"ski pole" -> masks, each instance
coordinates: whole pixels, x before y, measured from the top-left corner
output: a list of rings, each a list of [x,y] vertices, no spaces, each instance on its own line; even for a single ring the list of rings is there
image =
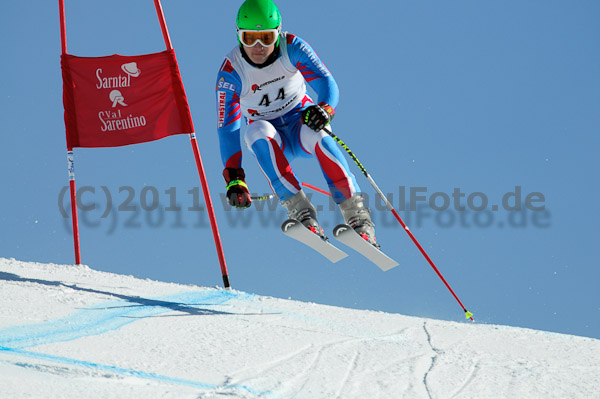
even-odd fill
[[[301,185],[305,187],[309,188],[325,195],[331,196],[332,195],[328,192],[308,183],[302,182]],[[275,195],[274,194],[270,194],[270,195],[257,196],[253,196],[250,198],[254,201],[259,201],[268,200],[272,199]]]
[[[259,201],[268,200],[274,197],[274,194],[269,194],[271,195],[256,196],[252,196],[251,199],[253,201]]]
[[[387,208],[395,217],[433,269],[465,312],[466,318],[474,322],[473,313],[469,312],[460,300],[441,273],[424,249],[396,211],[364,167],[358,159],[346,144],[330,130],[326,128],[322,129],[337,142],[349,155],[385,203]]]

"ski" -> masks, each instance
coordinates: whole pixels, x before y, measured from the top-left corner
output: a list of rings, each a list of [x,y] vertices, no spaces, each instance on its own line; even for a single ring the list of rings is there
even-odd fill
[[[380,250],[356,233],[351,226],[344,224],[340,224],[333,229],[333,234],[336,239],[344,244],[357,251],[384,271],[386,271],[394,267],[399,265],[397,262],[389,257]]]
[[[309,230],[297,220],[292,219],[288,219],[281,225],[282,232],[289,237],[298,241],[310,247],[325,257],[333,263],[335,263],[348,256],[347,254],[330,243],[327,239],[323,239]]]

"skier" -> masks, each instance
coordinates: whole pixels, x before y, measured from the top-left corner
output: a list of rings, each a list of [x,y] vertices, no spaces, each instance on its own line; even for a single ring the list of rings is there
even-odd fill
[[[216,94],[218,114],[218,129],[221,157],[225,167],[223,174],[226,183],[228,203],[238,208],[249,208],[252,202],[242,166],[242,153],[240,141],[241,117],[245,116],[247,127],[244,139],[246,145],[254,154],[272,189],[288,212],[289,218],[297,220],[314,233],[326,240],[324,233],[317,220],[317,211],[303,191],[289,164],[295,158],[317,158],[334,200],[339,206],[347,224],[372,245],[376,245],[373,223],[354,175],[350,172],[348,164],[332,137],[323,131],[333,118],[339,97],[338,86],[332,75],[313,50],[303,39],[281,30],[281,18],[279,10],[272,0],[246,0],[239,9],[237,16],[237,28],[238,44],[226,57],[217,76]],[[317,93],[318,103],[314,102],[307,93],[306,82]]]

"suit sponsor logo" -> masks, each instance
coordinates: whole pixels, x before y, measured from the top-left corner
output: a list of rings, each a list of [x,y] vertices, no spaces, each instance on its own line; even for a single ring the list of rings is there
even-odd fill
[[[235,92],[236,91],[236,87],[235,84],[225,81],[226,80],[222,77],[221,77],[218,82],[217,85],[217,90],[221,89],[228,90]]]
[[[253,84],[251,87],[253,93],[256,93],[256,91],[260,90],[264,87],[271,84],[282,80],[285,79],[285,76],[282,76],[277,78],[263,83],[259,85],[260,84]]]
[[[218,102],[218,128],[222,128],[224,126],[225,118],[226,96],[226,92],[224,91],[219,91],[217,92]]]
[[[317,57],[315,53],[309,47],[304,44],[301,44],[300,49],[305,53],[316,68],[325,76],[330,76],[330,72],[327,69]]]

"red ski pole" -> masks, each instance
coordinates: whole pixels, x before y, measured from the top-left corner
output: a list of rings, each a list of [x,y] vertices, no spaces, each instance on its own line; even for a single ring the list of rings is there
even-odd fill
[[[390,203],[361,163],[346,144],[328,129],[322,129],[337,142],[350,156],[385,203],[387,208],[395,217],[433,269],[465,312],[466,318],[474,321],[472,313],[468,311],[460,300],[429,256],[397,212]]]

